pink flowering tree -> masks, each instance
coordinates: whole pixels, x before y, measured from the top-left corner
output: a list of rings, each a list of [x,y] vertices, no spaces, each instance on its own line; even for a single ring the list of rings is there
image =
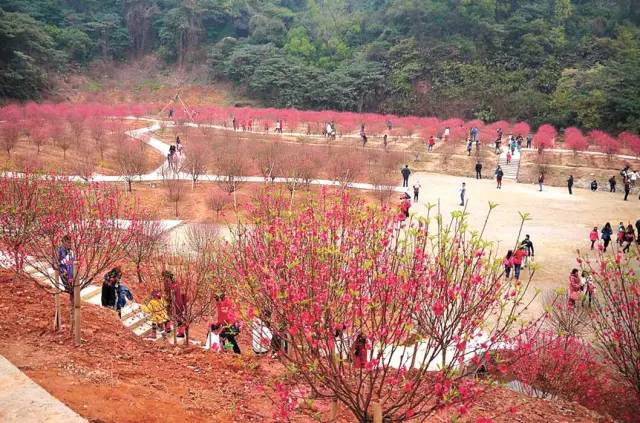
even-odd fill
[[[467,233],[465,216],[461,213],[455,215],[451,224],[445,225],[442,216],[431,216],[400,225],[393,211],[369,207],[361,201],[351,199],[347,192],[332,196],[324,191],[318,200],[311,200],[290,212],[284,211],[282,201],[276,196],[262,196],[252,213],[251,228],[240,232],[237,242],[230,246],[226,260],[228,285],[236,290],[235,294],[248,308],[248,317],[259,316],[282,343],[277,357],[291,369],[291,381],[306,385],[317,397],[331,399],[345,406],[357,422],[369,421],[374,413],[390,421],[425,420],[442,408],[457,406],[464,410],[472,400],[476,389],[466,376],[484,361],[489,351],[505,340],[524,307],[523,296],[529,282],[513,283],[501,279],[500,262],[480,233]]]
[[[557,134],[556,130],[553,126],[548,124],[544,124],[539,127],[536,133],[533,138],[533,144],[538,150],[541,154],[545,149],[553,148],[555,142],[555,138]]]
[[[632,152],[636,157],[640,157],[640,136],[629,132],[622,132],[618,137],[619,142],[626,148]]]
[[[599,148],[599,149],[610,157],[615,154],[618,153],[621,147],[620,142],[605,132],[600,130],[594,130],[589,133],[589,137]]]
[[[588,142],[586,138],[579,129],[574,127],[570,127],[565,130],[564,137],[565,146],[576,154],[579,151],[585,151],[588,147]]]

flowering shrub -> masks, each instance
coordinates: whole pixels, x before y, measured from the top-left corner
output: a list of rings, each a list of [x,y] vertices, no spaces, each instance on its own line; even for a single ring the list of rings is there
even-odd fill
[[[598,146],[600,150],[608,155],[616,154],[619,151],[621,146],[619,141],[603,131],[599,130],[594,130],[589,133],[589,138]]]
[[[566,147],[574,152],[587,150],[588,146],[588,142],[586,138],[579,129],[574,127],[570,127],[565,130],[564,139]]]
[[[533,144],[539,151],[543,151],[545,149],[552,148],[554,145],[557,132],[553,126],[548,124],[544,124],[538,128],[537,132],[533,138]]]
[[[441,215],[399,225],[393,212],[366,206],[362,201],[352,200],[348,194],[330,195],[325,190],[317,201],[312,200],[289,212],[285,199],[276,194],[262,195],[252,211],[251,227],[240,231],[238,242],[230,246],[225,260],[227,284],[249,308],[248,317],[259,316],[286,345],[279,352],[279,358],[293,371],[293,380],[306,383],[318,396],[334,398],[345,405],[359,422],[370,418],[372,402],[381,404],[383,417],[396,421],[428,417],[441,408],[456,405],[465,407],[473,399],[475,388],[457,369],[466,368],[467,361],[480,362],[488,350],[506,338],[508,330],[522,310],[522,299],[528,283],[512,284],[502,280],[499,260],[495,260],[491,247],[477,235],[466,234],[463,214],[457,214],[450,225],[443,225]]]

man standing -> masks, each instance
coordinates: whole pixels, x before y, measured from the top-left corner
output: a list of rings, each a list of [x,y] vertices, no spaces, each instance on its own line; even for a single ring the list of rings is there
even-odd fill
[[[501,189],[502,181],[502,180],[504,173],[500,166],[498,164],[498,166],[495,173],[497,185],[497,189]]]
[[[570,195],[572,195],[572,188],[574,183],[574,179],[572,175],[571,174],[567,180],[567,184],[568,190]]]
[[[411,172],[409,168],[406,164],[404,168],[402,168],[401,172],[403,179],[403,187],[409,187],[408,182]]]
[[[624,185],[624,191],[625,195],[624,197],[624,201],[627,201],[627,198],[631,190],[631,186],[630,182],[628,178],[625,178]]]
[[[611,192],[616,192],[616,182],[615,175],[609,179],[610,191]]]
[[[470,132],[471,136],[471,140],[474,142],[476,142],[477,141],[478,129],[477,127],[473,127]]]
[[[542,173],[540,173],[538,180],[539,187],[539,191],[542,192],[543,190],[544,178],[544,174]]]
[[[527,142],[526,144],[527,148],[531,148],[532,144],[532,141],[533,137],[532,133],[529,133],[527,136]]]
[[[481,173],[482,167],[482,165],[479,160],[476,162],[475,169],[476,175],[476,179],[482,179]]]
[[[418,202],[419,195],[419,191],[421,187],[422,186],[418,183],[417,183],[413,185],[414,197],[414,202]]]
[[[460,189],[459,190],[460,197],[461,203],[460,201],[460,206],[464,206],[466,189],[466,184],[463,182]]]
[[[524,258],[524,266],[525,268],[528,263],[528,257],[534,258],[533,257],[535,256],[534,247],[529,234],[526,234],[525,238],[521,243],[521,247],[524,248],[527,254]]]

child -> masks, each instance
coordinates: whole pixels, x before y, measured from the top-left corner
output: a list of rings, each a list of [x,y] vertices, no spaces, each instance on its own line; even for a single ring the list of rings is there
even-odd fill
[[[512,156],[510,151],[508,151],[506,155],[506,163],[509,164],[510,164]]]
[[[582,271],[582,284],[585,291],[585,295],[582,300],[582,305],[583,307],[588,299],[588,305],[590,309],[592,302],[592,297],[595,292],[596,288],[592,276],[586,271]]]
[[[578,275],[578,269],[574,268],[571,272],[569,279],[569,285],[568,289],[569,295],[568,304],[571,309],[575,308],[576,302],[580,297],[582,289],[582,284],[580,279]]]
[[[152,322],[152,329],[155,336],[157,338],[159,334],[163,335],[168,332],[170,332],[170,326],[168,312],[168,303],[161,297],[161,293],[157,290],[153,290],[151,293],[150,298],[145,304],[141,305],[142,311],[150,315],[150,318]]]
[[[503,262],[504,267],[505,271],[505,276],[508,280],[510,278],[511,270],[513,266],[513,252],[512,250],[508,250],[507,254]]]
[[[207,351],[211,351],[218,352],[222,350],[222,347],[219,333],[220,327],[218,324],[212,323],[209,328],[207,339],[205,343],[204,349]]]
[[[598,228],[596,227],[594,227],[589,236],[589,238],[591,242],[591,250],[594,250],[594,246],[597,241],[598,241],[599,237],[598,232]]]
[[[255,316],[252,326],[252,347],[255,354],[259,355],[267,353],[270,349],[272,338],[272,334],[266,322],[259,318]]]

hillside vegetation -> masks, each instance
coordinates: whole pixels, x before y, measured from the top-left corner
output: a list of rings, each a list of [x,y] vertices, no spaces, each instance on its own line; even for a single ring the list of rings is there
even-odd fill
[[[37,99],[52,88],[52,75],[72,70],[81,71],[94,61],[130,61],[154,53],[168,66],[184,69],[207,66],[211,80],[231,81],[238,92],[270,106],[429,115],[493,121],[500,119],[528,121],[535,125],[545,121],[563,127],[601,128],[613,132],[640,130],[640,29],[640,11],[631,0],[268,0],[0,0],[0,98]]]

